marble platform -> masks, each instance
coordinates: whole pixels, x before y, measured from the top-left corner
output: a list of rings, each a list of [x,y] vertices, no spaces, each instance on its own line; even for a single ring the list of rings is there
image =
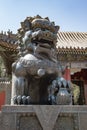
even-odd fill
[[[80,106],[64,105],[32,105],[19,105],[21,106],[15,105],[13,106],[9,105],[5,105],[1,107],[3,108],[2,109],[0,113],[0,130],[87,130],[87,106]]]

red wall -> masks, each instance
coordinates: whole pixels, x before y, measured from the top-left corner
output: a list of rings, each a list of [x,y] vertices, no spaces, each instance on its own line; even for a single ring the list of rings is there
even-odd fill
[[[1,111],[1,106],[5,104],[5,91],[1,91],[3,92],[0,92],[0,109]]]

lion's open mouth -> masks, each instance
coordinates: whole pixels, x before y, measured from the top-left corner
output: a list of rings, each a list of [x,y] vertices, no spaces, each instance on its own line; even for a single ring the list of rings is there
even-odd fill
[[[35,43],[41,47],[51,49],[53,47],[54,49],[54,45],[53,42],[48,40],[42,39],[39,40],[35,39],[33,40],[32,38],[32,43]]]
[[[47,30],[43,31],[44,30],[37,30],[39,31],[32,32],[32,43],[33,41],[36,42],[45,43],[46,45],[46,43],[50,45],[54,44],[57,39],[57,38],[56,34],[53,33]]]

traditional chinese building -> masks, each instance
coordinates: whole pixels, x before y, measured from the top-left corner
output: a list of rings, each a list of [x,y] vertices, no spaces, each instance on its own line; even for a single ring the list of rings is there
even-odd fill
[[[59,32],[58,35],[57,49],[58,55],[58,59],[61,63],[62,65],[66,65],[66,71],[65,75],[64,75],[67,80],[71,80],[73,83],[78,85],[80,89],[79,105],[80,104],[87,104],[87,33],[77,32]],[[3,59],[6,70],[7,75],[11,75],[11,67],[12,63],[16,60],[16,57],[18,52],[17,50],[18,44],[16,35],[12,34],[12,32],[8,32],[8,34],[3,34],[3,31],[0,35],[0,54]],[[4,95],[0,92],[1,97],[5,97],[5,93]],[[4,102],[0,101],[2,105]]]
[[[59,32],[58,35],[58,41],[57,46],[58,52],[58,56],[59,62],[60,60],[63,64],[66,63],[68,67],[68,69],[70,69],[70,71],[71,81],[76,84],[80,87],[80,93],[79,104],[87,104],[87,33],[77,32]],[[66,70],[67,71],[66,78],[70,79],[69,78],[69,70]]]

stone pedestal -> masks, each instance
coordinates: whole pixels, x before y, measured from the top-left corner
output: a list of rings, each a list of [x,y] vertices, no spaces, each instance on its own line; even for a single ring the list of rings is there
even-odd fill
[[[1,117],[0,122],[0,130],[87,130],[87,106],[71,106],[65,105],[67,106],[60,105],[62,106],[56,105],[33,105],[23,106],[25,105],[17,106],[12,106],[8,105],[10,106],[3,106],[2,109],[0,116]]]

